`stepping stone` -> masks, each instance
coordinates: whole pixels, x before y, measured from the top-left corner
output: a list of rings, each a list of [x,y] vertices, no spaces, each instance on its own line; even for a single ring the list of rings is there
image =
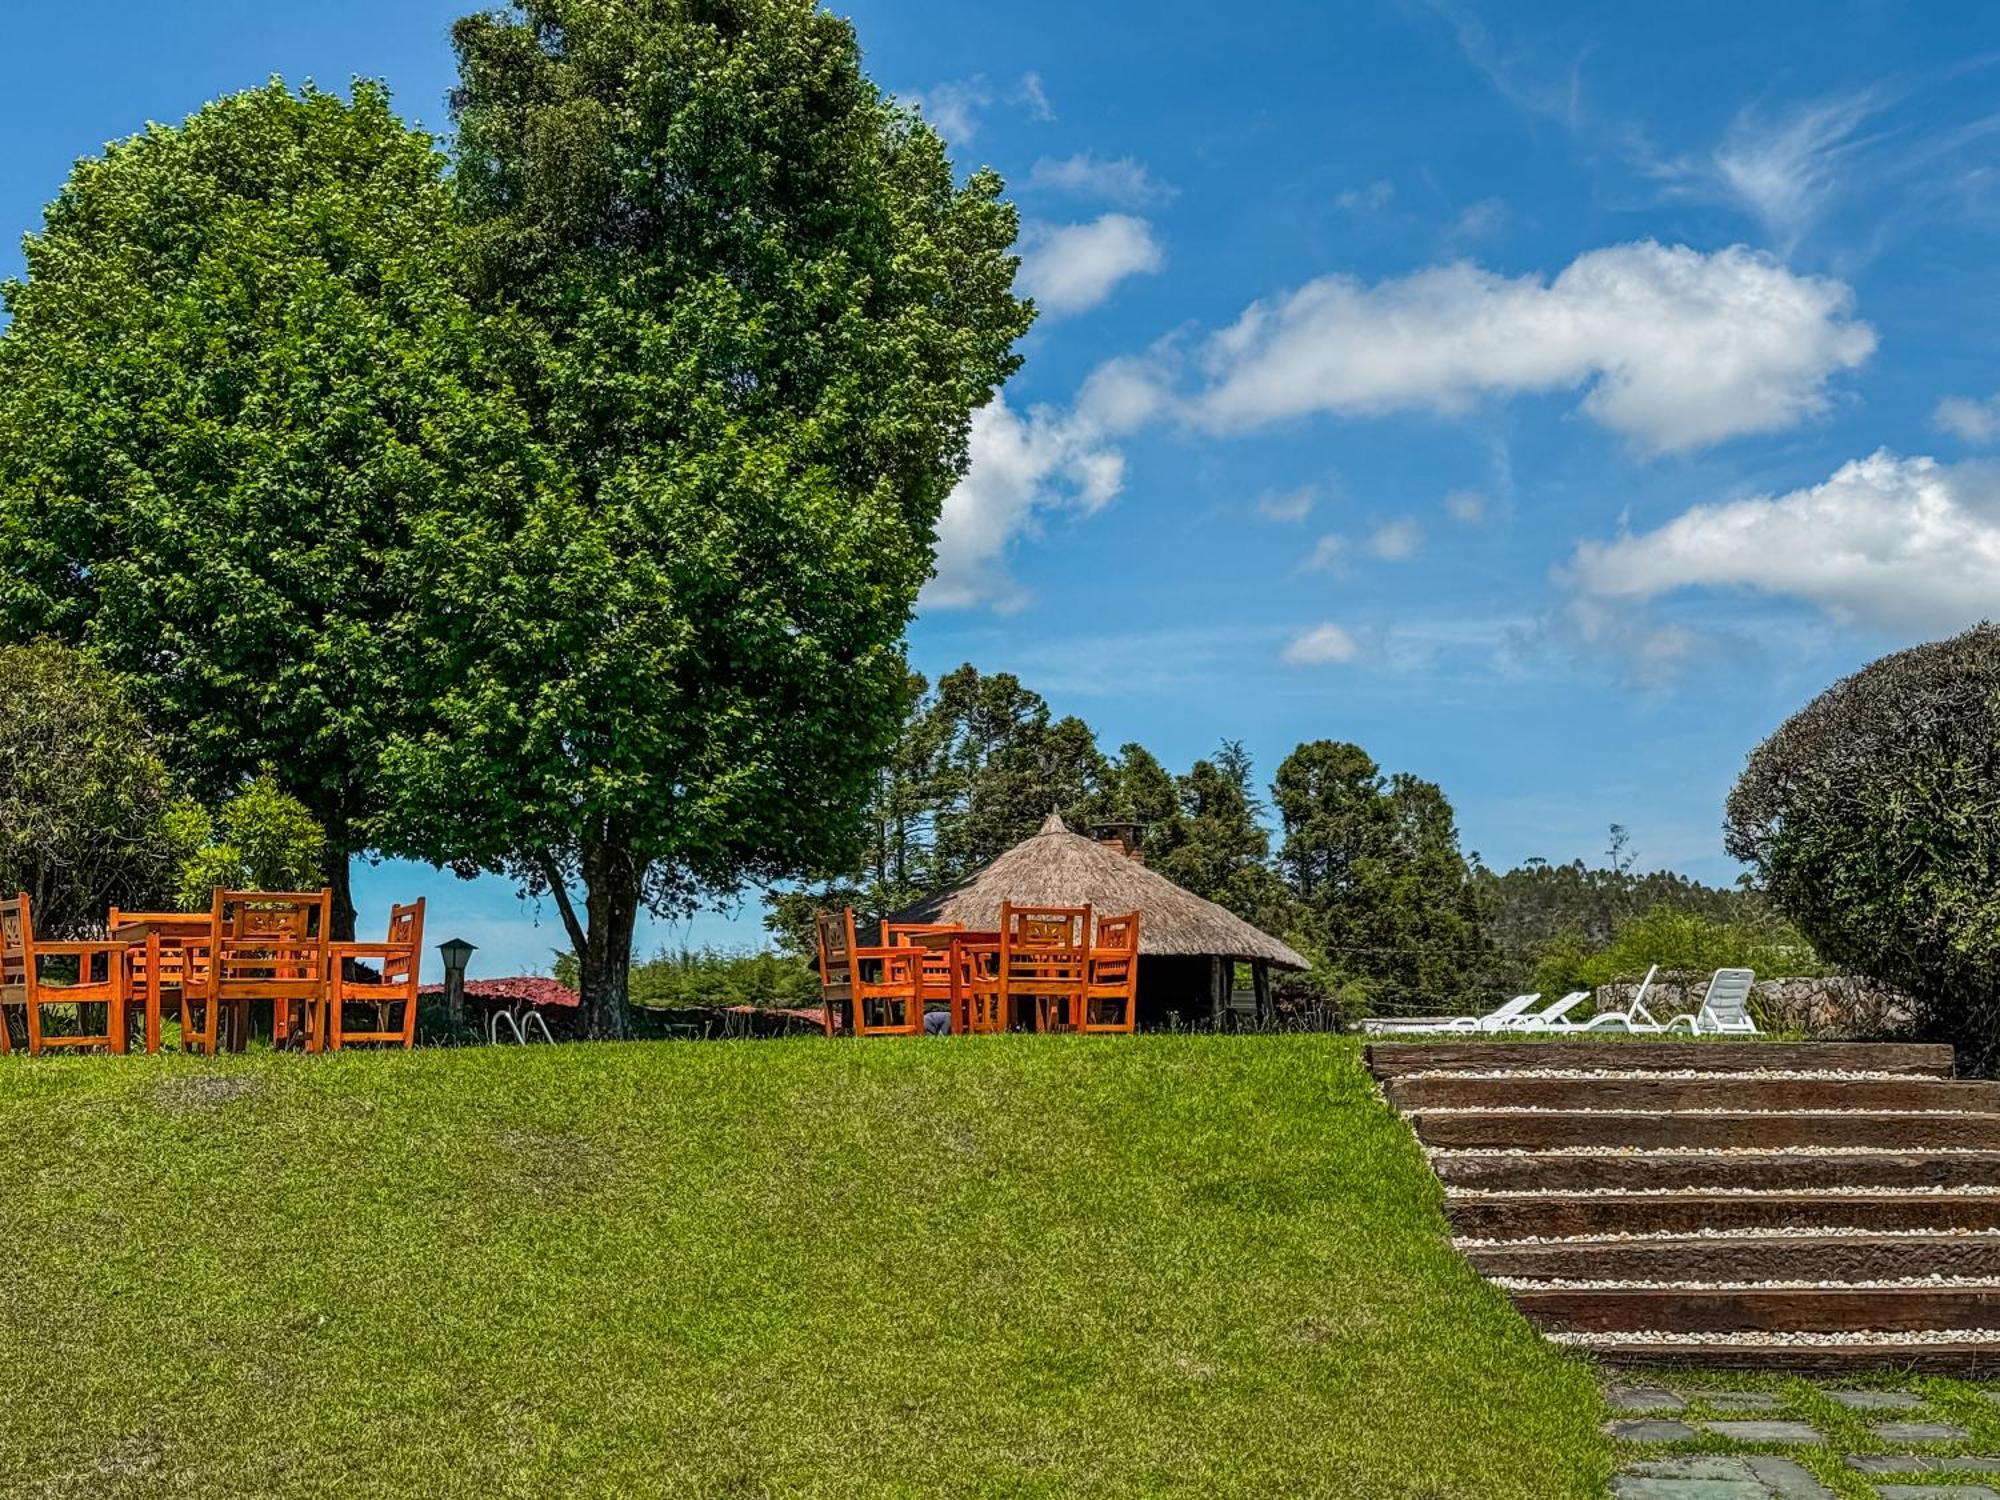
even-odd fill
[[[1865,1455],[1848,1457],[1848,1466],[1858,1472],[1869,1474],[1912,1474],[1946,1472],[2000,1472],[2000,1457],[1983,1456],[1893,1455]]]
[[[1697,1434],[1688,1424],[1679,1421],[1655,1419],[1628,1419],[1610,1421],[1603,1426],[1606,1434],[1617,1440],[1629,1442],[1670,1442],[1692,1440]]]
[[[1754,1456],[1742,1460],[1756,1478],[1763,1483],[1773,1500],[1835,1500],[1833,1494],[1802,1466],[1792,1460],[1778,1457]]]
[[[1753,1391],[1716,1391],[1699,1394],[1699,1398],[1717,1410],[1727,1412],[1768,1412],[1780,1410],[1787,1404],[1783,1398],[1773,1393]]]
[[[1629,1477],[1621,1476],[1613,1480],[1613,1500],[1770,1500],[1770,1491],[1754,1479],[1697,1479]]]
[[[1970,1438],[1970,1433],[1964,1428],[1950,1424],[1933,1422],[1884,1422],[1872,1425],[1870,1430],[1879,1438],[1889,1442],[1929,1442],[1962,1441]]]
[[[1656,1386],[1612,1386],[1605,1391],[1605,1398],[1612,1411],[1628,1412],[1677,1411],[1685,1406],[1683,1399],[1670,1390]]]
[[[1878,1487],[1877,1494],[1880,1500],[2000,1500],[2000,1492],[1981,1484],[1917,1485],[1893,1484]]]
[[[1805,1422],[1784,1420],[1726,1420],[1705,1422],[1700,1425],[1706,1432],[1740,1441],[1818,1445],[1825,1441],[1821,1434]]]
[[[1823,1395],[1849,1409],[1863,1411],[1900,1411],[1917,1409],[1923,1405],[1923,1398],[1907,1392],[1875,1390],[1828,1390],[1821,1391]]]
[[[1613,1482],[1614,1500],[1771,1500],[1772,1492],[1759,1481],[1743,1459],[1724,1457],[1698,1457],[1637,1463],[1622,1472]]]

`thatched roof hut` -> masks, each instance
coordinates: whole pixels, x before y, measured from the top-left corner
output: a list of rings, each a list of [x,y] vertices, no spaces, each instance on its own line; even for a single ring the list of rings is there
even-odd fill
[[[1140,912],[1140,999],[1142,1016],[1203,1009],[1219,1021],[1232,1002],[1234,963],[1251,964],[1257,1013],[1268,1010],[1268,968],[1305,969],[1308,963],[1296,951],[1220,906],[1190,893],[1146,866],[1132,842],[1086,837],[1072,832],[1053,811],[1037,832],[957,885],[935,893],[889,917],[897,923],[957,923],[979,931],[998,928],[1003,900],[1019,905],[1088,905],[1101,914]]]

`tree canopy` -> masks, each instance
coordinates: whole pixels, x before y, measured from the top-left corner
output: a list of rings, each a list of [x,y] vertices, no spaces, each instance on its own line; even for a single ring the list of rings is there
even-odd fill
[[[476,289],[554,473],[529,496],[438,522],[425,664],[431,723],[395,737],[396,828],[410,851],[466,869],[500,869],[551,895],[578,950],[585,1006],[597,1031],[619,1028],[637,908],[671,911],[710,894],[851,859],[871,779],[891,750],[909,700],[901,638],[933,554],[939,507],[965,468],[969,416],[1010,372],[1031,310],[1013,295],[1015,215],[990,172],[957,183],[941,140],[867,81],[851,27],[806,0],[533,0],[458,23],[458,191]]]
[[[175,817],[186,807],[136,708],[110,671],[51,641],[21,646],[0,646],[0,895],[29,894],[37,930],[48,936],[76,936],[102,923],[109,904],[143,908],[162,906],[190,846]]]
[[[1909,993],[1927,1030],[1964,1048],[1971,1064],[1990,1065],[2000,1034],[2000,702],[2000,627],[1982,625],[1953,638],[1897,652],[1834,684],[1755,749],[1728,802],[1727,842],[1731,853],[1752,866],[1770,898],[1829,960]]]
[[[409,685],[411,546],[431,512],[475,512],[517,484],[525,429],[500,380],[483,366],[480,323],[460,289],[445,162],[432,140],[397,120],[381,87],[357,82],[351,99],[276,83],[212,102],[179,126],[155,126],[79,163],[26,247],[26,277],[1,288],[12,321],[0,336],[0,624],[14,640],[46,633],[85,647],[127,684],[174,770],[205,800],[219,801],[265,770],[327,830],[340,928],[352,930],[345,869],[379,806],[376,769],[382,744],[424,709]]]

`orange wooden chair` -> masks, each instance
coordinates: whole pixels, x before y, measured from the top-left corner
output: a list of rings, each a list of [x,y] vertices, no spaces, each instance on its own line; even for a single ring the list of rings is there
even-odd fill
[[[188,1022],[185,1010],[190,966],[198,972],[205,971],[209,917],[204,913],[126,911],[115,906],[110,909],[107,928],[114,941],[122,928],[137,927],[146,929],[145,939],[128,942],[130,969],[127,1014],[142,1001],[147,1053],[156,1053],[161,1045],[164,1007],[167,996],[172,995],[184,1028]]]
[[[884,923],[882,929],[882,942],[889,947],[912,947],[921,954],[919,975],[922,1000],[926,1006],[934,1004],[950,1007],[952,998],[951,955],[948,946],[925,944],[915,941],[920,937],[945,935],[965,931],[964,923]]]
[[[27,1051],[33,1057],[47,1048],[103,1047],[114,1054],[126,1051],[126,1009],[129,980],[126,945],[113,942],[42,942],[34,937],[30,897],[25,892],[0,905],[0,1054],[13,1050],[6,1013],[10,1005],[24,1008]],[[44,1031],[42,1011],[48,1006],[76,1006],[77,1031],[53,1036]],[[76,976],[67,982],[50,981],[42,972],[45,959],[74,959]],[[105,1028],[102,1032],[85,1031],[85,1006],[104,1006]]]
[[[1099,917],[1095,941],[1090,950],[1087,981],[1081,1005],[1079,1030],[1089,1033],[1129,1033],[1135,1030],[1140,917],[1137,911],[1125,915]]]
[[[957,943],[950,950],[956,961],[950,1000],[953,1034],[1002,1033],[1010,1027],[1004,987],[1001,982],[1000,949],[997,943]]]
[[[386,942],[335,942],[328,947],[328,993],[324,1034],[326,1045],[337,1052],[347,1043],[387,1043],[409,1048],[414,1044],[418,1011],[418,983],[425,903],[421,897],[414,904],[392,906]],[[348,1004],[365,1004],[375,1008],[375,1030],[347,1030],[345,1010]],[[379,967],[379,978],[369,979],[360,972],[356,960],[373,959]],[[390,1026],[389,1009],[401,1004],[400,1023]]]
[[[851,907],[838,916],[825,910],[814,913],[826,1035],[835,1035],[841,1013],[849,1015],[855,1036],[920,1035],[923,1029],[921,950],[907,947],[858,947],[855,938],[854,914]]]
[[[1001,909],[1001,945],[999,963],[1004,1003],[1010,1017],[1020,1013],[1020,1001],[1033,998],[1038,1031],[1076,1030],[1087,985],[1091,925],[1091,906],[1065,907],[1018,906],[1004,900]]]
[[[190,999],[183,1025],[184,1046],[214,1054],[220,1046],[220,1020],[226,1011],[235,1013],[237,1042],[240,1046],[249,1005],[260,1000],[273,1003],[275,1040],[285,1040],[302,1009],[309,1050],[318,1050],[328,985],[328,955],[331,906],[330,888],[309,892],[234,891],[216,887],[210,915],[206,972],[183,993]]]

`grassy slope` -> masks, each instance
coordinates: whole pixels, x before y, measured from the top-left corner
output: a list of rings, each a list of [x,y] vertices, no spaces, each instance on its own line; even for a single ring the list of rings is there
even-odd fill
[[[1559,1500],[1604,1494],[1609,1464],[1588,1368],[1547,1348],[1444,1245],[1434,1186],[1405,1127],[1373,1099],[1349,1041],[1312,1036],[670,1045],[228,1059],[10,1059],[0,1073],[0,1495],[45,1495],[1348,1496],[1385,1500]]]

